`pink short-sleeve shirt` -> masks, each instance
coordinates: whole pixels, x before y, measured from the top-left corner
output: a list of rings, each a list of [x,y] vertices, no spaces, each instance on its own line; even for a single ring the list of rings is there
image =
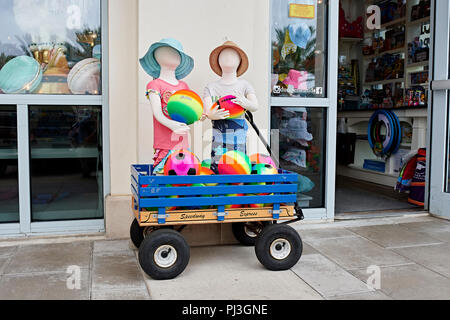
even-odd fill
[[[157,121],[155,117],[153,117],[154,129],[154,149],[174,150],[187,149],[189,148],[188,134],[179,135],[175,134],[168,128]],[[161,79],[157,79],[150,82],[147,86],[147,98],[151,94],[156,94],[160,96],[163,114],[170,119],[167,109],[167,105],[170,98],[175,92],[182,90],[189,90],[188,86],[184,81],[179,81],[178,85],[173,85]]]

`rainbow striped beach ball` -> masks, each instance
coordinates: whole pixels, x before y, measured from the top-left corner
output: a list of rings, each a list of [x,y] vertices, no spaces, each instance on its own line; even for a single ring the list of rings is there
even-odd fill
[[[225,175],[246,175],[251,174],[252,170],[252,166],[249,157],[245,153],[238,151],[229,151],[223,155],[220,160],[218,164],[218,170],[220,174]]]
[[[203,103],[199,95],[192,91],[188,90],[182,90],[173,94],[170,98],[167,105],[167,111],[169,115],[172,120],[190,125],[200,120],[202,116],[203,112]]]

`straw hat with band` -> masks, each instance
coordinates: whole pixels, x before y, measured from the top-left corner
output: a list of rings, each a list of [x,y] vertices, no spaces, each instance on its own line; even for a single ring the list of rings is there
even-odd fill
[[[232,48],[238,52],[241,58],[241,63],[237,71],[237,76],[239,77],[245,73],[248,69],[249,65],[249,60],[247,55],[238,45],[231,41],[227,41],[222,45],[213,50],[210,56],[210,65],[213,71],[221,77],[223,73],[219,63],[219,59],[220,53],[224,50],[228,48]]]
[[[188,76],[192,71],[194,67],[194,60],[184,52],[182,44],[178,40],[171,38],[167,38],[151,45],[151,46],[145,56],[139,60],[142,67],[149,75],[156,79],[160,77],[161,68],[154,55],[157,48],[164,47],[170,47],[174,49],[179,53],[181,58],[181,62],[175,73],[178,80],[182,79]]]

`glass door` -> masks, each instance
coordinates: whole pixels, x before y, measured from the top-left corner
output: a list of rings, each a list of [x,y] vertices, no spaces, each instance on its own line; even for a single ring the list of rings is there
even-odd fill
[[[298,205],[304,209],[305,220],[322,220],[334,218],[335,155],[336,141],[337,97],[337,56],[339,7],[337,1],[295,0],[272,0],[271,5],[271,43],[270,110],[271,140],[272,150],[276,155],[282,169],[299,173],[298,192]]]
[[[429,159],[430,171],[430,194],[429,198],[430,206],[430,212],[435,215],[450,218],[450,114],[449,94],[450,90],[450,24],[449,20],[450,12],[450,5],[448,1],[436,1],[435,15],[435,19],[434,23],[435,27],[434,65],[434,71],[433,80],[431,84],[432,96],[432,115],[431,150]]]

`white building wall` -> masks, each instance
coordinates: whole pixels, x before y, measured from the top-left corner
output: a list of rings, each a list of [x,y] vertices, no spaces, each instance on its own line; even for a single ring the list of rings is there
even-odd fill
[[[159,2],[155,6],[155,1],[139,0],[139,56],[143,57],[151,44],[167,37],[177,38],[183,45],[186,53],[192,56],[195,61],[195,67],[193,71],[185,80],[191,88],[201,96],[207,83],[219,78],[209,67],[209,56],[212,50],[223,43],[227,38],[235,42],[246,51],[250,60],[250,67],[248,71],[243,77],[252,83],[255,88],[261,107],[255,116],[261,129],[268,130],[268,110],[269,88],[268,77],[270,73],[269,66],[270,43],[269,36],[269,0],[196,0],[192,1],[178,0],[168,0]],[[150,163],[153,155],[153,129],[151,123],[152,116],[149,103],[145,96],[146,85],[152,79],[139,66],[139,123],[138,160],[143,163]],[[210,148],[207,143],[210,139],[210,133],[205,136],[206,141],[201,148],[201,137],[197,133],[193,138],[191,146],[196,154],[200,157],[209,158]],[[210,121],[206,121],[202,124],[204,133],[210,126]],[[203,129],[192,129],[192,132],[201,132]]]

